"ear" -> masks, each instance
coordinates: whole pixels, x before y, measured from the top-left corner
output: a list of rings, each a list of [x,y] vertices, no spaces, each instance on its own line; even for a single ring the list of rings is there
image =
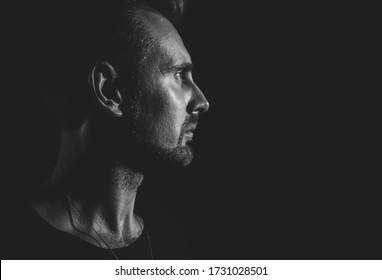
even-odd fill
[[[109,113],[117,117],[121,117],[122,115],[121,104],[122,106],[122,98],[116,82],[118,78],[118,74],[115,70],[111,64],[105,61],[101,61],[95,65],[90,73],[89,80],[90,85],[92,92],[95,96],[96,100],[99,105]]]

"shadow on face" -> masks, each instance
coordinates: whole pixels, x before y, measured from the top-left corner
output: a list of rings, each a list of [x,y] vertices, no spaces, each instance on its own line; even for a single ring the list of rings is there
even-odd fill
[[[187,165],[192,161],[193,153],[190,145],[200,114],[208,110],[209,105],[207,100],[192,78],[192,63],[191,58],[182,41],[181,37],[170,22],[159,13],[142,9],[137,11],[137,15],[153,39],[153,43],[147,56],[143,58],[142,82],[139,88],[139,99],[135,105],[134,123],[130,128],[145,157],[139,156],[153,162],[162,161],[170,164],[183,166]]]

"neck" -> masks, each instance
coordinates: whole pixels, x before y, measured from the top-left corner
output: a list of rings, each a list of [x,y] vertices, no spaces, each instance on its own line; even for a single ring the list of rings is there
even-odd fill
[[[51,186],[68,197],[69,203],[69,207],[72,207],[73,219],[75,223],[76,219],[84,225],[86,231],[90,232],[92,228],[94,229],[109,240],[119,240],[114,244],[121,244],[126,237],[130,239],[139,236],[142,226],[134,212],[135,201],[138,188],[141,184],[144,177],[142,173],[137,172],[115,160],[111,160],[109,156],[98,151],[87,147],[84,135],[85,128],[81,128],[79,131],[73,132],[66,131],[62,134],[62,138],[59,158],[49,181]]]
[[[69,197],[79,216],[83,216],[96,230],[108,231],[118,235],[122,235],[126,232],[134,232],[134,223],[136,222],[134,214],[134,209],[137,191],[143,179],[143,175],[135,172],[117,163],[99,164],[93,162],[78,176],[74,176],[65,182],[70,184],[65,187],[65,194]]]

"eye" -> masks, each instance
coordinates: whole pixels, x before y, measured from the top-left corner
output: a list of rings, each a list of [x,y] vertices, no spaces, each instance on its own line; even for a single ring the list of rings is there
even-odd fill
[[[175,72],[175,79],[179,81],[181,83],[187,83],[192,79],[191,76],[191,71],[188,71],[184,69],[183,69]]]
[[[178,70],[180,71],[175,72],[175,78],[181,80],[183,80],[185,78],[184,75],[185,77],[184,72],[183,70]]]

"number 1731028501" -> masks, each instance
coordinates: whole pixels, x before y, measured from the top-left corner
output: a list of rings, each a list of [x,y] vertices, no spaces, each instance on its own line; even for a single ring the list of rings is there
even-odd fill
[[[216,266],[218,267],[209,267],[209,275],[268,275],[267,272],[267,267],[220,267]]]

